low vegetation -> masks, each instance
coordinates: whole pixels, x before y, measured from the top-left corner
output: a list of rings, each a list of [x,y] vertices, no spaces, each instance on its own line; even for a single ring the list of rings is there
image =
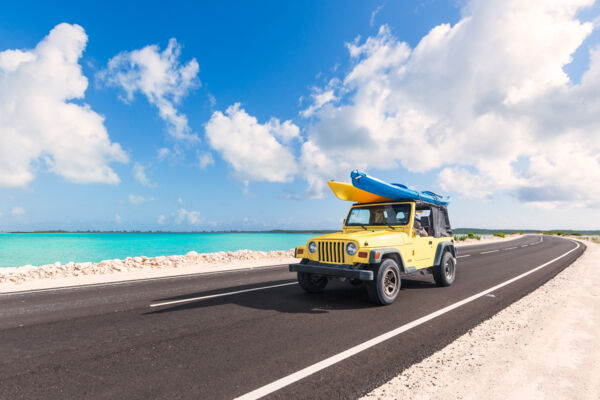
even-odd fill
[[[470,231],[467,235],[467,236],[469,239],[473,239],[480,240],[481,238],[481,236],[473,233],[471,232]]]
[[[501,232],[497,232],[492,235],[498,237],[502,238],[505,238],[506,234],[505,236],[505,233]]]

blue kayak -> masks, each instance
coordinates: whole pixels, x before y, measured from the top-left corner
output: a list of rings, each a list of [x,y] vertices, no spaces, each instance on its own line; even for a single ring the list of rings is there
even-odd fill
[[[370,176],[365,173],[355,170],[351,172],[352,182],[353,186],[376,195],[385,197],[396,200],[407,199],[420,200],[439,205],[446,206],[450,200],[450,196],[441,196],[430,191],[419,191],[411,189],[404,185],[395,183],[390,184]]]

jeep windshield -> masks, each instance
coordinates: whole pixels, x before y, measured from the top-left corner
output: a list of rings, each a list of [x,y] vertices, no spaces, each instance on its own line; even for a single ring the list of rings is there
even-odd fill
[[[411,208],[410,204],[385,204],[381,205],[358,206],[352,208],[349,214],[346,222],[346,226],[366,226],[407,225],[409,222]]]

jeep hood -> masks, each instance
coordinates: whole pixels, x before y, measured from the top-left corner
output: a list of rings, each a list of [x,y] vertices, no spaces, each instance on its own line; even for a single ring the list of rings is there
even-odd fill
[[[396,244],[400,244],[408,240],[408,235],[403,232],[383,230],[369,230],[367,231],[357,231],[345,233],[341,232],[337,232],[323,235],[312,238],[310,241],[333,240],[355,241],[359,243],[359,247],[389,247]]]

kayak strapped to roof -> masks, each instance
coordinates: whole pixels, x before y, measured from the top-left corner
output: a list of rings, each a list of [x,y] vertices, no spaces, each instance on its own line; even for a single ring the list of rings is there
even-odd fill
[[[329,186],[337,198],[341,200],[354,202],[357,203],[370,203],[383,202],[392,200],[392,199],[376,195],[377,194],[370,193],[353,186],[352,184],[332,181],[328,181]]]
[[[411,189],[404,185],[393,183],[391,184],[370,176],[365,173],[355,170],[351,172],[352,182],[353,186],[366,192],[389,199],[397,200],[408,199],[419,200],[439,205],[446,206],[450,200],[450,196],[441,196],[430,191],[419,191]]]

